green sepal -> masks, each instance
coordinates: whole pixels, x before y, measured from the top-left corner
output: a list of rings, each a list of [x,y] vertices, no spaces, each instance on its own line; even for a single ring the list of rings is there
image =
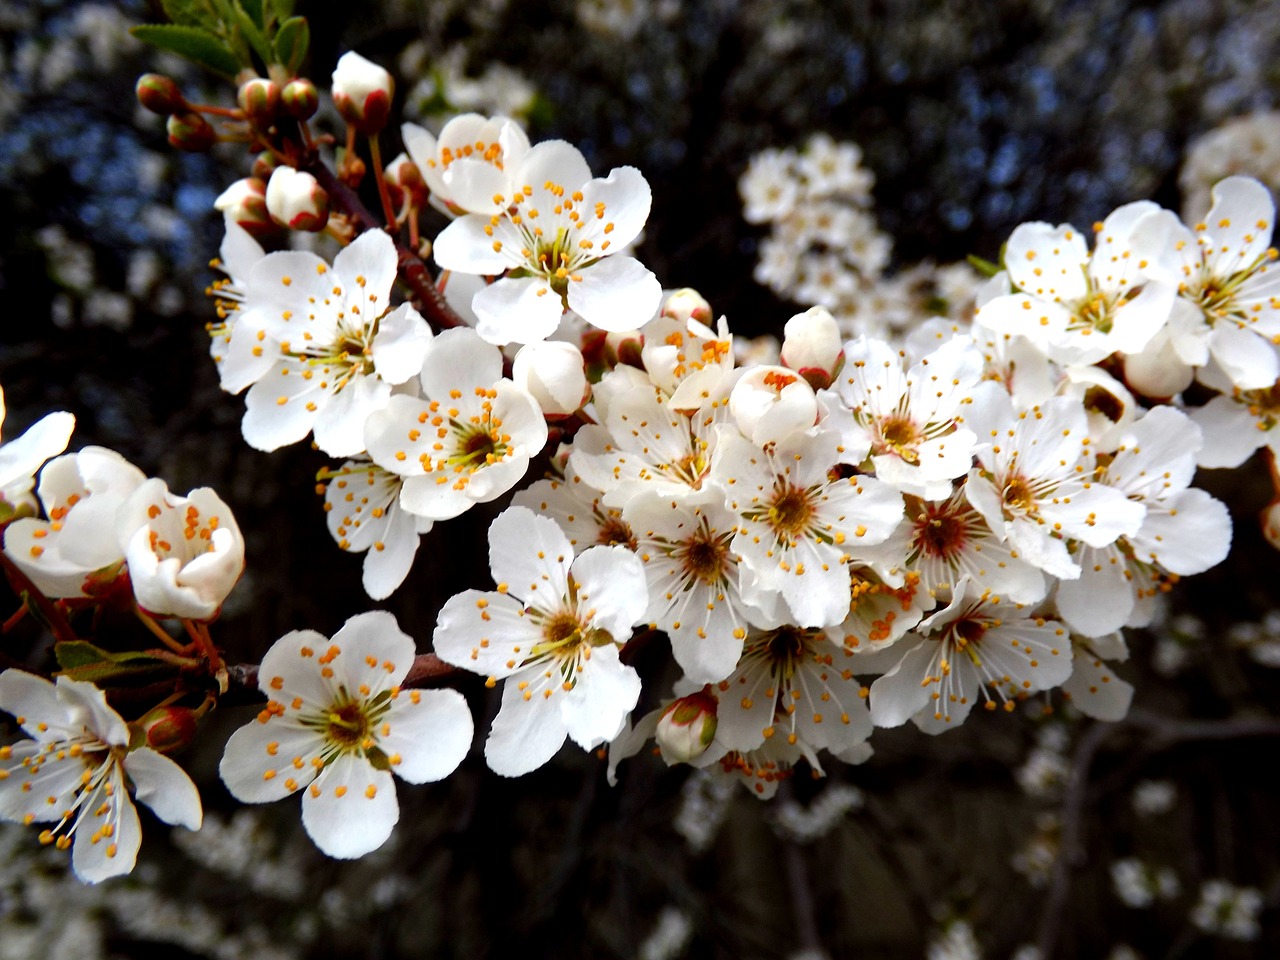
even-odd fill
[[[158,48],[172,52],[199,65],[230,78],[234,78],[241,68],[241,62],[222,40],[202,29],[196,27],[172,24],[165,25],[147,24],[130,27],[130,33],[137,38]]]
[[[60,641],[54,645],[55,658],[63,672],[95,664],[107,663],[120,664],[142,660],[158,664],[166,663],[143,651],[124,651],[116,652],[104,650],[88,641],[75,640],[73,641]]]
[[[285,21],[293,17],[295,6],[295,0],[270,0],[272,6],[278,20]]]
[[[1000,272],[1002,268],[998,263],[994,263],[972,254],[966,257],[967,262],[985,277],[989,278],[994,276]]]
[[[308,21],[303,17],[293,17],[281,23],[275,38],[275,60],[284,66],[291,76],[295,76],[309,49],[310,37]]]

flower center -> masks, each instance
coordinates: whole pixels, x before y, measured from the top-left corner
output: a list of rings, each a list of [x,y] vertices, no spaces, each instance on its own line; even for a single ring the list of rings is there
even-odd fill
[[[768,510],[768,519],[774,529],[794,539],[805,531],[813,515],[813,508],[805,492],[796,487],[792,486],[777,493]]]
[[[882,452],[893,452],[910,464],[918,461],[918,455],[913,448],[919,441],[920,437],[914,423],[906,416],[893,416],[882,421],[880,431],[883,447]]]
[[[1004,488],[1003,497],[1005,505],[1029,513],[1034,513],[1036,509],[1034,492],[1031,485],[1026,479],[1019,475],[1009,479]]]
[[[921,513],[915,521],[916,540],[923,554],[949,562],[958,555],[967,541],[967,526],[962,519],[947,512],[945,504],[924,503]]]
[[[330,710],[327,719],[326,734],[331,744],[345,751],[358,748],[367,738],[370,727],[369,720],[360,704],[356,702],[348,702]]]
[[[715,536],[705,529],[700,529],[685,545],[681,558],[685,573],[710,585],[718,584],[723,578],[728,564],[729,553],[726,538]]]
[[[607,546],[622,545],[634,551],[636,547],[635,537],[630,527],[622,518],[611,511],[610,515],[601,523],[596,541],[598,544]]]

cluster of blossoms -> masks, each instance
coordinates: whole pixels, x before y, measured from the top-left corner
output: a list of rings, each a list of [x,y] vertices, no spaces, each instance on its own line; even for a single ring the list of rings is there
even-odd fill
[[[1191,228],[1150,202],[1126,205],[1097,225],[1093,252],[1075,228],[1033,222],[1013,231],[1000,272],[979,292],[973,321],[936,317],[892,344],[835,318],[847,301],[800,291],[819,305],[788,320],[777,363],[738,363],[728,322],[692,289],[669,293],[630,251],[650,213],[650,186],[634,167],[595,178],[579,150],[561,141],[533,143],[513,119],[463,114],[435,133],[406,124],[403,155],[383,169],[377,143],[395,92],[386,70],[348,53],[333,76],[332,97],[351,134],[367,136],[388,231],[334,183],[322,188],[310,137],[219,197],[226,223],[210,348],[225,390],[246,393],[243,437],[264,451],[307,439],[338,464],[320,471],[329,530],[342,549],[366,554],[363,585],[374,600],[390,596],[408,577],[422,533],[514,490],[555,435],[548,476],[520,489],[488,530],[493,590],[468,589],[443,604],[433,635],[434,660],[504,686],[483,754],[495,773],[518,777],[549,762],[569,738],[586,751],[608,746],[610,777],[652,737],[666,763],[686,763],[769,798],[798,765],[866,761],[874,728],[912,723],[931,735],[1053,689],[1089,717],[1121,718],[1134,691],[1109,666],[1127,655],[1122,629],[1150,623],[1160,592],[1224,558],[1232,535],[1226,507],[1190,485],[1196,466],[1233,466],[1277,439],[1280,321],[1269,243],[1275,206],[1259,183],[1234,177],[1218,185],[1207,221]],[[400,817],[392,773],[414,784],[449,776],[471,747],[473,720],[458,691],[411,689],[420,654],[389,612],[354,615],[332,638],[297,629],[271,646],[255,675],[265,706],[228,741],[219,772],[233,796],[254,804],[301,793],[303,826],[325,853],[350,859],[380,847]],[[57,609],[127,586],[138,616],[181,619],[225,690],[207,627],[243,568],[243,542],[226,506],[206,489],[179,499],[112,452],[91,447],[49,462],[31,499],[35,470],[65,447],[70,423],[54,416],[0,453],[0,484],[10,516],[3,547],[7,566]],[[33,735],[3,753],[0,813],[76,831],[76,869],[92,881],[130,866],[137,833],[126,782],[167,821],[198,826],[198,800],[89,685],[10,672],[0,676],[0,703]],[[789,219],[794,238],[857,254],[863,275],[878,277],[889,251],[858,202],[871,185],[854,149],[815,137],[802,155],[760,158],[743,182],[751,219]],[[274,145],[314,113],[316,92],[306,81],[244,80],[238,96],[248,138]],[[633,653],[661,633],[682,676],[668,688],[646,690]],[[344,246],[331,261],[308,251],[266,252],[257,240],[283,228],[329,233]],[[153,76],[138,94],[170,114],[174,142],[191,145],[200,119]],[[430,245],[443,277],[436,286],[422,260],[417,214],[429,206],[451,220]],[[1176,396],[1196,379],[1221,395],[1187,414]],[[339,174],[357,183],[364,164],[348,150]]]
[[[770,225],[770,234],[762,240],[754,278],[784,298],[805,305],[824,307],[834,316],[843,336],[867,335],[888,338],[900,336],[927,318],[938,315],[959,319],[968,317],[981,278],[965,263],[937,266],[925,262],[891,276],[885,274],[892,248],[892,239],[878,228],[872,208],[873,173],[861,165],[861,151],[855,143],[836,142],[824,134],[814,134],[801,150],[769,148],[754,155],[738,183],[747,222]]]

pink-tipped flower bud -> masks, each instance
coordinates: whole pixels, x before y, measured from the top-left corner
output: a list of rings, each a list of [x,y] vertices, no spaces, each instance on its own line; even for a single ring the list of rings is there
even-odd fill
[[[785,325],[781,359],[783,365],[798,372],[816,390],[831,386],[844,364],[844,351],[837,323],[828,310],[820,306],[816,306],[792,317]]]
[[[169,705],[153,709],[141,718],[130,724],[134,734],[131,739],[137,741],[136,746],[144,746],[165,754],[176,752],[193,742],[197,733],[198,717],[197,712],[189,708]]]
[[[703,690],[674,701],[665,708],[657,723],[655,738],[664,760],[670,764],[688,762],[696,759],[704,753],[713,742],[718,724],[718,701]]]
[[[730,393],[729,406],[741,432],[759,446],[778,442],[813,426],[818,416],[817,398],[812,387],[797,373],[781,366],[759,366],[747,369]]]
[[[332,75],[331,93],[335,106],[347,122],[366,135],[376,135],[385,125],[389,115],[394,89],[393,79],[387,70],[354,52],[348,52],[340,58]]]
[[[523,345],[513,361],[512,380],[533,397],[548,420],[556,420],[568,417],[581,408],[591,394],[585,371],[585,363],[582,353],[572,344],[560,341],[544,341]]]
[[[217,137],[214,129],[202,115],[192,111],[171,114],[167,122],[168,142],[175,148],[190,152],[203,152],[209,150],[216,141]]]
[[[255,77],[243,83],[237,93],[237,100],[240,108],[251,122],[260,129],[265,129],[271,126],[278,115],[280,106],[280,87],[269,79]]]
[[[303,78],[297,78],[288,82],[281,91],[281,104],[286,113],[295,119],[302,121],[308,120],[317,112],[319,104],[319,97],[317,88],[311,81]]]
[[[266,201],[267,184],[262,180],[252,177],[238,180],[226,189],[214,202],[214,208],[223,213],[225,219],[235,223],[253,235],[265,235],[275,231],[277,227],[267,210]]]
[[[710,324],[713,317],[710,305],[697,291],[691,288],[681,288],[670,294],[663,305],[661,314],[683,322],[692,318],[704,324]]]
[[[264,150],[256,156],[251,168],[251,175],[261,180],[265,183],[270,179],[271,175],[282,163],[277,156],[268,151]]]
[[[312,175],[287,166],[280,166],[272,173],[266,192],[266,204],[269,214],[277,223],[295,230],[317,232],[324,229],[328,220],[328,196]]]
[[[154,73],[147,73],[138,79],[135,90],[138,101],[146,109],[159,115],[167,116],[187,110],[187,104],[176,83],[169,77]]]

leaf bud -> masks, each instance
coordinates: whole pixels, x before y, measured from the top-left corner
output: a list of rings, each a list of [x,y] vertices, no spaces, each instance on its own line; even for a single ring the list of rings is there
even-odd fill
[[[713,742],[718,724],[717,712],[718,703],[715,697],[704,691],[700,691],[676,700],[664,709],[657,723],[655,739],[665,761],[670,764],[693,761],[703,754]]]
[[[281,92],[281,103],[285,112],[295,119],[302,121],[310,119],[317,111],[319,104],[318,91],[314,83],[307,79],[297,77],[286,84]]]
[[[273,172],[267,186],[266,195],[266,206],[271,217],[279,224],[297,230],[316,232],[323,230],[328,222],[328,195],[319,185],[314,176],[287,166],[280,166]]]
[[[280,88],[271,80],[259,77],[255,77],[243,83],[238,89],[237,100],[240,108],[253,125],[260,129],[265,129],[271,126],[279,113],[280,103]]]
[[[138,79],[135,90],[138,101],[146,109],[159,115],[167,116],[187,110],[187,104],[176,83],[168,77],[160,74],[148,73]]]
[[[209,150],[216,141],[217,137],[213,127],[198,113],[190,111],[172,114],[167,121],[168,141],[176,149],[192,152],[203,152]]]

